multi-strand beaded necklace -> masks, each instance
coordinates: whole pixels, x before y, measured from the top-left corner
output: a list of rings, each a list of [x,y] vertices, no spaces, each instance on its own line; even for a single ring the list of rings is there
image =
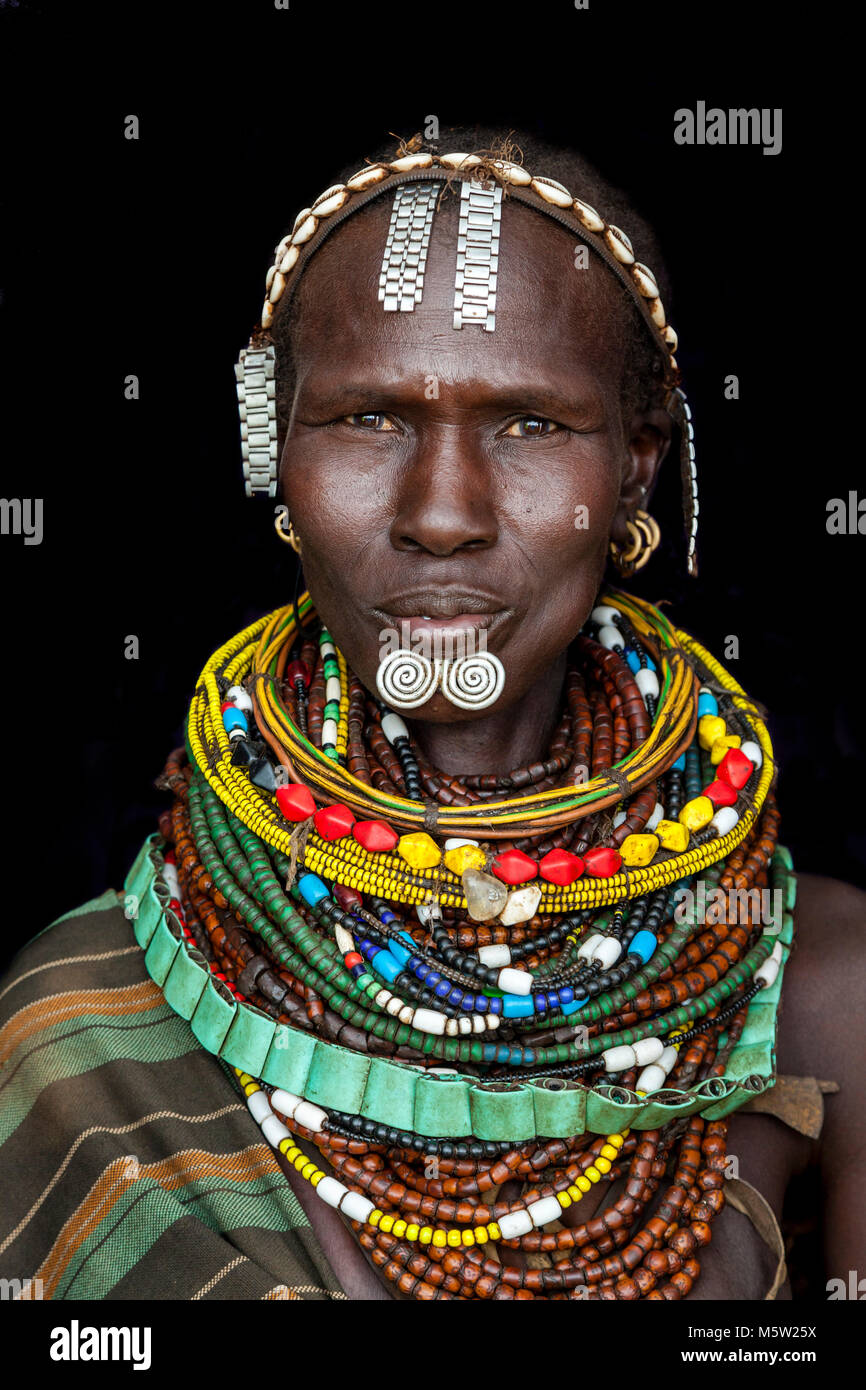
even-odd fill
[[[570,651],[562,714],[543,760],[505,776],[446,776],[428,764],[404,723],[365,690],[317,622],[308,598],[259,621],[223,646],[206,665],[189,712],[188,748],[171,756],[164,775],[176,798],[160,824],[166,844],[153,852],[165,918],[146,953],[148,968],[204,1044],[230,1062],[266,1139],[348,1220],[367,1256],[401,1295],[417,1298],[680,1298],[690,1291],[724,1196],[726,1115],[773,1081],[776,1002],[789,943],[795,882],[788,853],[777,845],[773,750],[759,714],[724,668],[651,606],[616,591],[604,598]],[[597,1184],[610,1192],[591,1219],[574,1225],[574,1209]],[[515,1182],[520,1193],[505,1200],[498,1189]]]

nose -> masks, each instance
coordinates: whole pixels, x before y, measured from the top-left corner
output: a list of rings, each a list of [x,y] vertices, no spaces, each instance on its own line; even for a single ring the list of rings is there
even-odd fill
[[[494,545],[499,534],[490,471],[469,444],[429,438],[419,443],[410,464],[401,477],[397,508],[390,530],[390,540],[395,549],[403,551],[421,550],[436,556],[449,556],[458,551],[487,549]]]

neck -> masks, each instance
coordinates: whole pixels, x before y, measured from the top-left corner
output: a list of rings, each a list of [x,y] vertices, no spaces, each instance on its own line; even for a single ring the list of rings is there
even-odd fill
[[[449,775],[501,775],[543,759],[558,718],[566,668],[566,654],[562,653],[517,704],[477,720],[449,723],[413,722],[413,732],[426,757],[435,768]]]

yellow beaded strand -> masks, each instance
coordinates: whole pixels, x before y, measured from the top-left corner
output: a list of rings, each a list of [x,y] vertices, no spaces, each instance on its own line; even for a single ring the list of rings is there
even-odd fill
[[[382,802],[383,812],[399,820],[403,806],[408,816],[423,817],[423,806],[405,798],[380,796],[316,750],[288,721],[275,702],[273,690],[265,694],[269,681],[257,681],[257,695],[270,706],[270,713],[287,742],[292,759],[309,774],[310,781],[335,798],[359,805],[368,815],[370,800]],[[649,737],[621,767],[623,774],[639,772],[641,786],[673,753],[692,722],[692,675],[683,661],[675,662],[666,709],[675,716],[668,735],[661,735],[662,720],[657,719]],[[244,664],[253,675],[264,675],[263,666],[271,662],[295,632],[287,608],[272,613],[214,654],[204,671],[216,671],[227,655],[237,656],[244,644],[247,649],[226,674],[236,683],[240,673],[235,667]],[[549,806],[562,801],[567,792],[560,788],[524,797],[510,798],[497,803],[497,818],[503,825],[545,816]],[[642,608],[618,594],[616,600],[624,606],[639,629],[658,638],[659,615],[655,615],[655,624],[647,620]],[[466,808],[443,808],[440,815],[442,829],[457,829],[467,818]],[[582,785],[580,803],[588,801],[588,793],[613,790],[607,778],[597,777]],[[212,715],[219,712],[219,700],[210,691]],[[670,645],[673,651],[679,642],[665,623],[664,628],[671,632]],[[261,638],[250,661],[254,636]],[[654,614],[649,605],[645,605],[647,613]],[[587,814],[596,807],[587,805]]]
[[[338,730],[336,747],[339,756],[344,759],[347,753],[348,735],[349,685],[347,663],[342,653],[337,649],[337,657],[341,692],[339,706]]]
[[[429,1244],[437,1248],[462,1247],[499,1241],[503,1237],[497,1221],[471,1228],[439,1228],[419,1225],[374,1208],[369,1215],[363,1224],[414,1243]],[[626,1127],[620,1132],[608,1134],[593,1164],[566,1189],[555,1195],[562,1211],[582,1199],[585,1194],[608,1173],[630,1131]],[[278,1149],[301,1176],[315,1187],[326,1175],[289,1137],[279,1141]],[[253,1077],[237,1068],[233,1068],[247,1098],[263,1089]]]
[[[252,783],[246,773],[231,764],[231,744],[223,726],[215,672],[220,668],[232,683],[238,683],[266,658],[271,660],[287,639],[283,624],[288,610],[279,608],[236,635],[215,652],[205,666],[191,705],[188,728],[189,744],[196,763],[224,804],[269,845],[291,855],[290,830],[271,799]],[[774,769],[773,747],[763,721],[734,678],[687,633],[674,629],[680,647],[698,656],[723,687],[733,694],[735,705],[749,716],[764,757],[754,801],[730,832],[659,863],[652,863],[601,879],[582,878],[567,887],[541,882],[540,914],[551,915],[600,908],[665,886],[695,874],[728,856],[750,831],[769,791]],[[338,841],[325,841],[311,830],[305,848],[304,867],[325,878],[405,904],[425,902],[435,892],[445,908],[466,908],[461,879],[444,866],[410,871],[398,854],[370,854],[350,836]],[[352,803],[352,785],[369,794],[370,790],[344,769],[306,745],[336,780],[334,798]],[[271,678],[258,680],[256,692],[262,716],[276,738],[282,734]],[[538,802],[564,796],[561,788],[532,798],[513,798],[500,805],[520,808],[502,817],[505,822],[523,817],[530,825],[538,816]],[[344,658],[338,653],[341,689],[338,747],[344,755],[348,734],[348,673]],[[645,634],[654,631],[640,610],[617,594],[617,601]],[[418,804],[405,798],[391,797],[388,803],[414,813]],[[442,832],[452,828],[447,821],[449,808],[441,808]],[[685,662],[673,678],[686,676]],[[585,786],[603,786],[603,778]]]

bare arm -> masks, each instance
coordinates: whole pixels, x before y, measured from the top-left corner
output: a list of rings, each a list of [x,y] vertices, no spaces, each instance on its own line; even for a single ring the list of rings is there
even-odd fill
[[[801,875],[796,915],[796,946],[783,989],[785,1012],[780,1030],[778,1064],[779,1072],[836,1081],[841,1090],[825,1097],[825,1121],[817,1152],[822,1177],[825,1277],[847,1280],[851,1269],[866,1279],[866,1204],[862,1201],[866,1182],[866,934],[866,893],[834,880]]]

